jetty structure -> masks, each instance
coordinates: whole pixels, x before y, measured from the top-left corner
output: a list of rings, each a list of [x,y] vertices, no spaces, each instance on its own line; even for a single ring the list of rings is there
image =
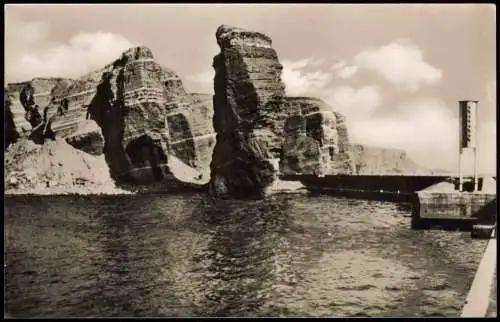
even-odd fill
[[[474,237],[490,238],[496,226],[497,200],[496,195],[496,177],[477,173],[477,119],[478,101],[465,100],[458,102],[459,110],[459,132],[458,165],[456,174],[450,173],[430,173],[421,174],[413,172],[409,173],[360,175],[356,174],[321,175],[284,175],[279,179],[284,180],[299,181],[311,191],[327,191],[335,195],[358,198],[410,202],[413,208],[412,228],[425,228],[429,222],[436,223],[454,222],[470,228]],[[473,159],[472,169],[467,169],[464,160],[472,155]]]
[[[489,238],[496,223],[496,178],[485,176],[479,177],[477,169],[477,123],[478,101],[459,101],[459,136],[458,159],[458,177],[454,177],[417,191],[418,209],[415,213],[416,219],[441,218],[458,218],[462,220],[472,220],[473,226],[472,232],[474,236],[479,237]],[[472,168],[472,176],[464,176],[464,158],[468,155],[473,157]]]

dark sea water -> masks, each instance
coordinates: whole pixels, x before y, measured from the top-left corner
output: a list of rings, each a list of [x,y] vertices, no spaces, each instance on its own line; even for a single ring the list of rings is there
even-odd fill
[[[85,197],[55,196],[10,196],[5,199],[5,313],[13,317],[248,316],[459,316],[486,243],[480,240],[471,240],[469,232],[417,231],[410,229],[410,209],[406,206],[387,202],[352,200],[321,195],[280,194],[256,201],[220,200],[216,202],[201,194],[173,195]]]

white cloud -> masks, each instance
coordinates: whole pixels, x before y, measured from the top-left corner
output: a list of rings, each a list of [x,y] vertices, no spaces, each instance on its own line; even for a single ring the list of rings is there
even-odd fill
[[[440,100],[432,98],[426,99],[418,99],[405,102],[381,116],[374,116],[373,112],[382,108],[382,98],[377,86],[366,86],[358,89],[350,87],[340,87],[333,90],[333,95],[326,100],[334,110],[338,111],[345,115],[351,142],[372,146],[405,150],[415,162],[432,169],[443,169],[453,171],[457,168],[458,152],[458,119],[453,110]],[[496,172],[496,121],[487,121],[479,124],[478,131],[478,150],[477,165],[480,173],[491,174]],[[464,171],[472,174],[472,155],[464,154]]]
[[[331,64],[330,68],[325,70],[320,67],[326,60],[323,58],[306,58],[300,60],[292,61],[286,59],[282,61],[283,68],[282,79],[286,86],[286,93],[291,96],[310,95],[321,95],[325,96],[324,93],[330,91],[332,81],[339,78],[344,79],[352,78],[358,72],[358,67],[354,65],[350,65],[344,60],[339,60]]]
[[[442,149],[431,146],[427,148],[415,149],[406,149],[410,152],[410,156],[416,161],[431,168],[435,168],[446,169],[452,171],[458,171],[458,119],[451,119],[448,124],[443,123],[444,127],[447,128],[453,139],[449,140],[451,145]],[[477,167],[479,174],[496,174],[496,161],[497,163],[496,152],[497,147],[496,140],[496,123],[491,121],[480,123],[478,131],[477,156]],[[473,175],[473,154],[471,150],[464,150],[462,169],[463,174]]]
[[[422,165],[430,168],[454,170],[457,157],[458,131],[458,120],[447,106],[442,101],[435,99],[418,99],[401,104],[392,114],[387,114],[382,117],[348,120],[348,129],[353,142],[379,147],[401,149],[405,150],[413,160]]]
[[[334,63],[333,64],[330,69],[333,70],[339,70],[345,67],[347,64],[345,60],[339,60],[341,61],[337,61]]]
[[[196,85],[201,91],[208,92],[213,92],[213,80],[215,75],[215,71],[212,69],[209,70],[189,77],[186,79],[197,84]]]
[[[331,69],[339,78],[346,79],[353,77],[357,72],[358,71],[358,67],[354,65],[349,65],[343,60],[338,62],[337,62],[332,65]]]
[[[356,55],[354,59],[355,64],[359,67],[374,71],[391,83],[405,90],[414,91],[418,89],[422,84],[431,85],[437,83],[442,77],[442,71],[434,67],[423,60],[423,53],[419,47],[406,41],[397,41],[381,47],[366,50]]]
[[[49,38],[49,25],[43,22],[26,22],[11,14],[6,21],[6,78],[9,82],[26,80],[36,77],[77,77],[101,67],[119,57],[122,52],[136,44],[120,35],[104,32],[87,33],[83,32],[72,37],[68,43],[59,43],[51,42]]]
[[[357,66],[347,66],[340,70],[338,75],[339,75],[340,78],[345,78],[343,79],[351,78],[357,72],[358,68]]]
[[[373,85],[363,86],[359,88],[343,85],[334,86],[334,80],[339,77],[344,78],[351,77],[358,70],[356,66],[348,65],[343,59],[332,64],[328,72],[323,72],[319,66],[324,62],[324,59],[307,58],[296,61],[284,60],[282,62],[283,67],[282,80],[286,86],[286,94],[289,96],[310,96],[322,98],[331,105],[333,109],[353,118],[365,117],[369,115],[377,108],[381,105],[381,95],[379,87]]]
[[[5,49],[6,53],[14,54],[18,53],[24,49],[39,46],[46,41],[49,33],[49,25],[43,21],[34,21],[28,22],[21,19],[17,16],[6,12],[5,19]]]
[[[432,99],[426,99],[424,100],[416,100],[404,103],[393,113],[383,116],[383,118],[372,118],[357,121],[353,126],[351,133],[358,140],[365,143],[388,147],[399,148],[407,148],[416,150],[432,148],[441,149],[448,149],[451,147],[456,147],[457,137],[457,122],[450,109],[445,106],[441,101]]]
[[[357,89],[349,86],[341,86],[333,88],[330,92],[324,94],[324,99],[331,105],[333,109],[343,114],[348,118],[363,118],[369,116],[373,111],[381,106],[381,95],[378,86],[364,86]]]
[[[306,58],[294,61],[289,60],[285,59],[282,64],[286,64],[287,68],[294,70],[299,69],[303,69],[307,67],[317,67],[323,63],[325,58],[321,58],[309,57],[310,58]]]
[[[478,168],[481,173],[492,174],[496,174],[497,151],[496,130],[496,121],[490,121],[479,124],[477,150],[478,148]]]
[[[319,93],[324,90],[333,78],[333,74],[323,72],[317,69],[313,71],[313,67],[317,67],[323,61],[310,58],[297,61],[284,60],[282,61],[283,69],[281,77],[286,87],[285,89],[288,96],[313,95]]]
[[[401,89],[409,91],[415,91],[423,85],[433,85],[442,79],[442,71],[434,67],[423,60],[423,53],[419,47],[407,41],[395,41],[387,45],[377,48],[368,49],[357,54],[351,62],[336,58],[327,71],[320,68],[326,59],[306,58],[294,61],[284,59],[282,63],[283,67],[282,79],[286,85],[287,95],[317,95],[329,90],[329,86],[333,80],[349,79],[356,75],[360,69],[371,70],[377,73],[393,85]]]
[[[487,83],[487,99],[488,103],[492,105],[496,105],[496,80],[494,80]]]

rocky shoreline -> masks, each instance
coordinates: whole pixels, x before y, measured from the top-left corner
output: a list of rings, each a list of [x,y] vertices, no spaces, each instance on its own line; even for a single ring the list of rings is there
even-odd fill
[[[49,141],[42,145],[38,145],[28,140],[21,140],[10,146],[5,155],[5,195],[125,195],[156,194],[187,191],[208,192],[208,182],[185,182],[179,181],[173,182],[165,181],[152,184],[118,184],[112,179],[103,155],[97,156],[76,149],[64,140],[57,139],[53,141]],[[305,188],[300,183],[276,180],[268,190],[267,194],[278,192],[291,192]]]
[[[63,194],[129,194],[128,190],[120,189],[111,178],[104,156],[95,156],[74,148],[63,139],[57,139],[39,146],[28,140],[21,140],[12,145],[4,154],[5,158],[4,172],[5,178],[5,194],[36,194],[40,195]]]
[[[76,196],[124,196],[137,195],[158,194],[181,193],[184,191],[205,193],[209,191],[207,187],[202,188],[188,187],[184,189],[175,189],[175,191],[169,191],[163,187],[153,187],[149,186],[139,187],[135,187],[130,190],[114,187],[91,186],[83,188],[75,187],[41,188],[33,189],[21,188],[23,189],[14,189],[6,190],[4,194],[6,196]],[[275,181],[265,194],[267,196],[278,193],[299,193],[307,191],[305,186],[298,182]]]

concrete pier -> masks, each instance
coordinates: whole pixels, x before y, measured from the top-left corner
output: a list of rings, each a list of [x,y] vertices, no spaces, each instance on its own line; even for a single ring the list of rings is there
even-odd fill
[[[311,192],[327,193],[332,195],[350,198],[410,203],[413,207],[412,228],[427,228],[428,224],[447,228],[473,231],[473,237],[489,238],[489,234],[495,226],[497,210],[496,191],[496,177],[487,175],[454,177],[443,173],[430,175],[402,174],[382,175],[326,175],[321,177],[303,174],[279,176],[282,181],[299,181]]]
[[[486,248],[474,278],[473,282],[466,299],[462,312],[461,317],[485,317],[487,314],[492,284],[495,283],[494,278],[496,267],[496,238],[494,237],[496,233],[494,230],[491,234],[491,238]]]
[[[468,221],[476,225],[478,231],[482,230],[488,237],[496,222],[497,205],[496,196],[496,181],[491,177],[483,177],[478,191],[459,191],[456,183],[451,180],[438,183],[427,188],[416,192],[417,196],[414,215],[414,221],[421,221],[431,219],[440,219],[445,220],[450,219]]]

